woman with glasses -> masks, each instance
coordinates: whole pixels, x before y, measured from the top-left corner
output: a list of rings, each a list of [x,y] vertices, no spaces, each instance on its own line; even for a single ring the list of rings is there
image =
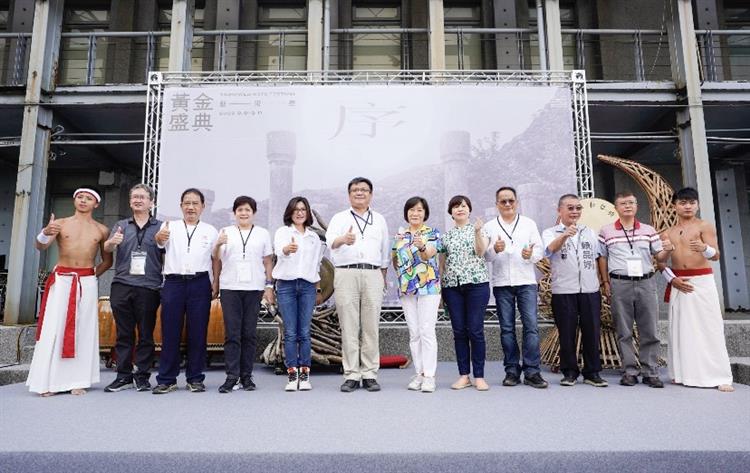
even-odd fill
[[[284,324],[284,353],[288,376],[288,381],[285,387],[286,391],[304,391],[312,389],[310,378],[311,356],[311,328],[312,316],[315,305],[321,303],[321,293],[319,273],[324,247],[318,235],[310,229],[313,222],[308,199],[298,196],[291,199],[286,208],[283,218],[284,225],[275,232],[274,245],[277,262],[272,274],[276,281],[276,290],[279,308]]]
[[[396,236],[392,250],[392,262],[397,274],[399,285],[399,293],[410,335],[410,349],[416,373],[408,385],[409,390],[425,392],[435,392],[435,375],[437,364],[437,342],[435,328],[440,297],[439,265],[437,255],[443,249],[439,231],[423,224],[429,217],[429,206],[423,197],[412,197],[404,204],[404,218],[408,225],[407,229],[401,228]]]
[[[448,211],[455,223],[454,227],[443,236],[444,254],[441,258],[443,299],[449,312],[454,335],[456,357],[460,377],[450,388],[461,389],[473,386],[469,376],[473,370],[475,388],[480,391],[487,391],[489,386],[484,379],[485,348],[484,329],[484,318],[490,294],[488,272],[483,256],[490,240],[483,230],[483,222],[478,217],[473,225],[470,221],[472,206],[469,198],[458,194],[449,200]]]
[[[214,248],[214,259],[221,259],[220,277],[218,282],[225,329],[225,344],[224,351],[227,380],[218,390],[222,393],[228,393],[240,387],[248,392],[256,388],[252,375],[257,343],[256,330],[262,298],[273,304],[274,297],[271,273],[273,265],[271,240],[267,229],[254,225],[254,220],[257,209],[256,200],[247,196],[240,196],[235,199],[233,206],[236,224],[222,228]]]

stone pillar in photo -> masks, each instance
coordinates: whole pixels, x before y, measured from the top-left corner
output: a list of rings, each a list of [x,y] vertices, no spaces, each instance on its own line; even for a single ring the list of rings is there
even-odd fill
[[[296,135],[290,131],[274,131],[267,134],[267,143],[266,148],[269,165],[269,200],[267,222],[267,228],[273,236],[276,229],[283,225],[283,214],[289,200],[292,196],[293,168],[296,157]]]

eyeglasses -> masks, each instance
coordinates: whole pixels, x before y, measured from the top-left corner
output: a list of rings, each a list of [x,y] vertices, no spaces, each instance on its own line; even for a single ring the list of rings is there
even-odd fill
[[[307,209],[305,208],[294,208],[294,212],[301,213],[306,213],[307,211]]]
[[[134,194],[130,196],[131,201],[132,200],[150,200],[150,196],[146,195],[136,194]]]
[[[568,211],[582,211],[583,207],[582,205],[572,206],[574,205],[570,205],[566,207]]]
[[[350,193],[369,193],[370,191],[370,189],[365,187],[356,187],[350,189]]]
[[[504,199],[502,200],[498,200],[497,203],[501,205],[512,205],[517,201],[514,199]]]
[[[616,204],[619,206],[633,206],[637,205],[637,201],[633,200],[628,200],[630,201],[621,201]]]

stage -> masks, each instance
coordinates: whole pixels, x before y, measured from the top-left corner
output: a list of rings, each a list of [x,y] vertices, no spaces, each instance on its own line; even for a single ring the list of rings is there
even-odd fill
[[[285,378],[260,365],[256,365],[257,391],[220,394],[216,390],[225,377],[219,368],[207,372],[207,393],[188,393],[181,376],[179,392],[158,396],[131,390],[107,394],[101,389],[115,377],[111,370],[102,370],[102,382],[82,398],[66,394],[45,398],[30,394],[22,383],[0,387],[0,472],[135,471],[183,472],[188,471],[404,471],[678,471],[742,471],[750,464],[750,386],[737,384],[735,393],[668,385],[662,390],[639,385],[629,388],[618,386],[619,374],[605,371],[608,389],[579,384],[573,387],[560,387],[558,374],[543,372],[551,387],[543,391],[522,385],[510,388],[500,386],[502,366],[497,362],[488,363],[486,376],[491,385],[490,392],[448,389],[456,376],[455,363],[441,362],[438,369],[438,390],[430,395],[405,390],[412,370],[387,369],[380,372],[381,393],[370,393],[361,389],[348,395],[337,391],[342,379],[337,373],[312,373],[313,391],[284,393]]]

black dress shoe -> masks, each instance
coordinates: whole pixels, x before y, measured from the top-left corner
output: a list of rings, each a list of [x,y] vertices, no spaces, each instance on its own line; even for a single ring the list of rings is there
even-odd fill
[[[340,387],[341,392],[352,392],[357,389],[359,388],[359,381],[355,380],[346,380]]]
[[[643,377],[642,382],[644,384],[650,387],[655,388],[663,388],[664,386],[663,382],[657,377]]]
[[[508,373],[505,377],[502,383],[503,386],[515,386],[519,384],[520,382],[520,376],[514,374]]]
[[[634,386],[638,384],[638,380],[637,376],[625,374],[620,380],[620,384],[624,386]]]
[[[242,389],[246,391],[253,391],[256,389],[256,385],[254,382],[252,375],[245,375],[247,376],[242,376],[240,380],[240,384],[242,385]]]
[[[362,382],[363,387],[369,392],[375,392],[380,391],[381,387],[380,386],[375,379],[363,379]]]

